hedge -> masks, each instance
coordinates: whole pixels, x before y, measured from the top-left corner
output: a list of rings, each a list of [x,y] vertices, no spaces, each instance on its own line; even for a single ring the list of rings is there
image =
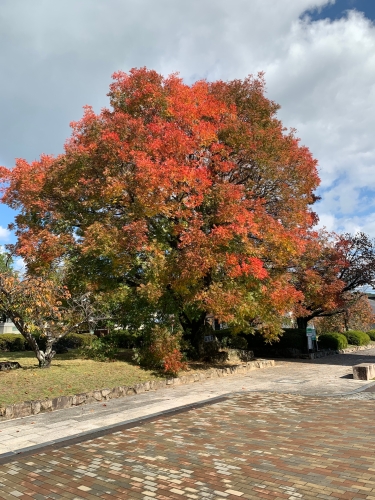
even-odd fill
[[[131,349],[135,347],[141,347],[142,336],[139,334],[135,334],[130,332],[126,330],[114,330],[107,336],[102,338],[105,340],[108,339],[108,341],[115,344],[117,348],[122,348]]]
[[[372,341],[375,341],[375,330],[371,330],[367,332],[366,332]]]
[[[91,345],[93,340],[94,336],[90,334],[82,334],[72,333],[63,337],[54,344],[54,348],[57,353],[63,352],[67,349],[79,348]],[[38,334],[34,335],[38,343],[40,349],[44,350],[46,346],[45,338]]]
[[[342,334],[338,333],[329,333],[323,334],[318,336],[318,342],[319,348],[337,350],[345,349],[348,345],[348,341],[346,337]]]
[[[347,339],[349,344],[360,346],[368,345],[369,344],[371,340],[368,334],[362,331],[358,331],[351,330],[343,332],[343,334]]]
[[[271,355],[274,350],[296,349],[304,353],[307,349],[307,344],[306,331],[303,329],[299,329],[285,328],[278,341],[273,341],[271,344],[266,342],[264,338],[260,333],[250,334],[245,335],[248,342],[248,347],[249,349],[262,354],[269,352]]]
[[[7,351],[14,352],[28,350],[29,347],[27,342],[21,334],[0,334],[0,351]]]
[[[67,335],[61,339],[55,344],[54,348],[57,352],[61,352],[68,348],[77,348],[90,345],[93,339],[93,336],[89,334],[79,334],[73,333]],[[20,334],[0,334],[0,351],[16,352],[19,351],[32,350],[25,338]],[[34,334],[35,337],[41,350],[44,350],[46,346],[45,339],[38,334]]]

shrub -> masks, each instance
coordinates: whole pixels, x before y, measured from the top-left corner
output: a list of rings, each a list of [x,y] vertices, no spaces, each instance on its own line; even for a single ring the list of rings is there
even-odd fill
[[[72,333],[63,337],[57,341],[54,345],[54,350],[58,353],[64,352],[68,349],[82,348],[90,345],[93,340],[94,336],[89,334],[82,334]],[[35,333],[34,336],[37,342],[40,349],[45,351],[46,345],[46,338],[39,333]]]
[[[6,351],[10,352],[23,351],[29,348],[28,344],[24,337],[20,334],[0,334],[0,351]]]
[[[375,330],[371,330],[367,332],[366,332],[372,341],[375,341]]]
[[[68,348],[79,348],[90,345],[93,339],[93,335],[90,335],[71,333],[62,338],[57,342],[55,343],[54,348],[57,352],[61,352]],[[19,351],[32,350],[25,338],[20,334],[0,334],[0,351],[10,351],[14,352]],[[41,350],[45,350],[46,346],[45,338],[37,332],[32,336],[34,336]]]
[[[285,328],[278,338],[271,343],[267,343],[265,338],[261,333],[249,334],[246,336],[248,343],[248,348],[261,353],[265,353],[269,352],[271,354],[275,350],[295,349],[301,351],[305,351],[307,348],[307,344],[306,331],[302,329],[297,329]]]
[[[245,337],[234,335],[231,339],[231,341],[229,345],[230,348],[235,349],[247,350],[248,347],[248,343]]]
[[[217,331],[213,332],[214,337],[218,338],[219,342],[219,347],[224,348],[234,349],[247,350],[248,348],[248,342],[246,338],[244,336],[240,335],[234,335],[229,332],[229,336],[221,336],[217,335]]]
[[[90,346],[94,339],[94,336],[90,334],[82,334],[72,333],[67,335],[58,341],[56,345],[63,347],[70,348],[80,348]]]
[[[183,355],[180,350],[181,346],[181,334],[172,334],[166,329],[158,326],[153,329],[149,336],[149,337],[140,348],[134,349],[134,360],[144,367],[163,371],[167,375],[176,376],[180,370],[186,369],[186,364],[183,360]]]
[[[360,346],[368,345],[369,344],[371,340],[368,334],[362,331],[349,330],[342,333],[344,334],[347,339],[349,344]]]
[[[117,346],[113,339],[109,336],[99,338],[91,335],[92,339],[90,343],[82,346],[80,350],[81,355],[86,358],[95,360],[100,361],[110,361],[114,360],[118,350]]]
[[[113,340],[118,348],[132,349],[140,346],[140,342],[141,336],[130,332],[126,330],[115,330],[109,335]]]
[[[318,342],[319,348],[338,350],[345,349],[348,345],[348,341],[346,337],[342,334],[338,333],[327,333],[325,334],[319,335]]]

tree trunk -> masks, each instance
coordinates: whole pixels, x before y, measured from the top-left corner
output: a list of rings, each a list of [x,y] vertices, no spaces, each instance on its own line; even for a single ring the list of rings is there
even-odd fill
[[[55,341],[55,339],[47,339],[45,352],[40,349],[37,343],[35,338],[28,332],[22,332],[23,336],[25,337],[33,351],[39,363],[39,368],[49,368],[51,364],[52,360],[56,353],[52,348]]]
[[[192,348],[191,356],[198,359],[201,358],[204,352],[203,346],[205,331],[206,327],[205,324],[206,313],[202,312],[198,318],[192,320],[184,313],[180,313],[180,321],[184,331],[184,339],[189,342]]]
[[[49,368],[51,364],[52,360],[56,353],[52,348],[54,343],[54,340],[49,339],[48,338],[45,352],[41,351],[39,351],[39,352],[41,359],[38,358],[39,362],[39,367],[42,368]]]
[[[297,324],[298,329],[306,330],[307,328],[308,320],[310,320],[306,317],[298,317],[296,318]]]

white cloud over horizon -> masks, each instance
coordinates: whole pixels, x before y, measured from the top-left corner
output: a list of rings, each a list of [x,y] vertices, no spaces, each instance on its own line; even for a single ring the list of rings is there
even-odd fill
[[[375,142],[373,138],[375,127],[375,27],[373,22],[353,9],[340,19],[315,21],[303,14],[308,10],[333,4],[335,0],[234,0],[230,3],[222,0],[208,0],[191,0],[187,2],[166,0],[113,0],[109,2],[98,0],[56,0],[52,2],[45,0],[3,0],[0,15],[0,59],[7,75],[0,83],[0,99],[3,111],[0,126],[0,159],[10,167],[15,157],[37,158],[42,152],[59,154],[69,133],[68,122],[80,118],[83,104],[92,104],[97,111],[108,103],[106,96],[111,73],[120,69],[126,71],[133,67],[146,66],[166,74],[178,71],[188,84],[199,78],[216,79],[243,78],[250,73],[265,72],[269,97],[282,105],[279,116],[287,127],[295,127],[302,143],[308,146],[318,160],[322,184],[319,190],[322,200],[315,206],[323,225],[332,230],[348,231],[364,230],[375,237]]]
[[[11,233],[8,229],[1,226],[0,227],[0,242],[8,242],[10,238],[11,234]]]

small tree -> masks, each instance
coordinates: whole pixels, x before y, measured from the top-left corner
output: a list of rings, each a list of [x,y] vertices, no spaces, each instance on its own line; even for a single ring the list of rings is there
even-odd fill
[[[53,348],[55,343],[64,336],[76,330],[81,324],[95,322],[94,309],[88,294],[84,294],[72,298],[67,288],[55,279],[27,275],[23,277],[9,270],[0,272],[0,311],[10,319],[29,344],[38,360],[40,368],[45,368],[49,367],[53,358],[56,353]],[[35,333],[38,333],[47,341],[45,351],[41,350],[36,339]]]
[[[375,241],[364,233],[336,235],[323,231],[318,234],[313,232],[307,240],[304,256],[300,257],[293,270],[293,283],[297,289],[303,293],[303,300],[296,304],[294,311],[298,327],[305,329],[309,320],[314,318],[329,317],[341,315],[343,320],[350,311],[359,296],[357,291],[359,287],[366,285],[375,285]]]
[[[357,292],[344,294],[347,306],[340,313],[330,316],[315,318],[315,325],[317,326],[319,333],[340,332],[352,330],[368,331],[375,322],[375,316],[372,310],[368,297],[362,293]]]

